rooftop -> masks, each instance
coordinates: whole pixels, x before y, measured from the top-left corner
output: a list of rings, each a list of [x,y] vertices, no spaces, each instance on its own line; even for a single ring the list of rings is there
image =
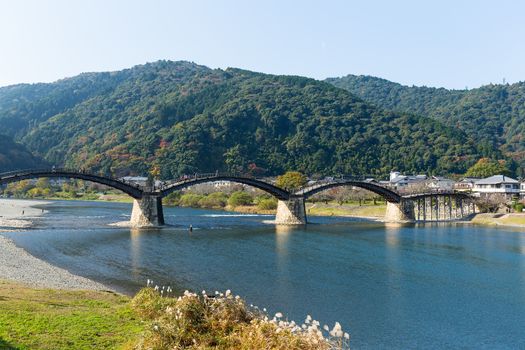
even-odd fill
[[[509,177],[502,175],[493,175],[495,176],[488,177],[475,182],[476,185],[488,185],[493,184],[510,183],[517,184],[520,182],[519,181]]]
[[[470,177],[467,177],[463,178],[460,182],[464,183],[466,182],[470,183],[471,182],[476,182],[480,180],[480,178]]]
[[[427,176],[425,175],[415,175],[417,176],[409,175],[398,175],[397,177],[389,179],[391,183],[406,182],[418,182],[423,181],[427,179]]]

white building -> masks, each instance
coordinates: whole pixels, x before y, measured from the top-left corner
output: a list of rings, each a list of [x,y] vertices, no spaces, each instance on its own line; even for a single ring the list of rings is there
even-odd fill
[[[522,198],[525,198],[525,182],[522,182],[521,185],[520,194]]]
[[[455,182],[452,180],[444,177],[438,176],[432,176],[427,183],[428,188],[432,191],[443,192],[452,192],[454,188]]]
[[[509,177],[502,175],[495,175],[490,177],[479,180],[474,183],[473,192],[479,195],[503,194],[510,199],[514,196],[519,196],[520,192],[520,185],[519,181]]]
[[[127,183],[131,183],[143,186],[145,186],[148,178],[147,177],[133,176],[127,176],[120,178],[120,180]]]
[[[148,177],[134,176],[126,176],[118,179],[129,184],[135,184],[141,186],[146,186],[148,179]],[[154,182],[156,187],[160,187],[165,183],[159,180],[155,180]]]
[[[425,175],[414,175],[416,176],[408,175],[403,175],[398,172],[390,172],[389,187],[396,190],[401,192],[406,191],[417,190],[418,188],[426,186],[427,176]]]

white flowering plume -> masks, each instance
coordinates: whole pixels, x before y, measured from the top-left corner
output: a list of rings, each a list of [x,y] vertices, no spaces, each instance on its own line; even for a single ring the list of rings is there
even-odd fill
[[[169,287],[159,287],[148,279],[148,287],[162,299],[167,301],[163,309],[161,301],[152,304],[161,307],[154,316],[160,321],[153,322],[151,327],[152,337],[162,337],[167,334],[179,334],[182,338],[184,334],[194,332],[194,327],[198,328],[200,323],[209,323],[217,330],[223,331],[236,328],[236,324],[245,325],[250,328],[250,336],[244,341],[252,342],[253,334],[263,335],[272,338],[268,341],[279,339],[286,341],[296,341],[302,345],[298,348],[313,349],[349,349],[349,334],[343,331],[340,323],[336,322],[331,329],[325,324],[322,328],[319,322],[308,315],[302,324],[298,324],[285,318],[282,312],[276,312],[273,317],[269,316],[266,310],[253,305],[248,306],[240,296],[232,294],[230,290],[223,292],[216,291],[210,295],[205,290],[198,294],[186,291],[175,299],[167,296],[174,291]],[[197,346],[197,339],[191,338],[190,342]],[[191,328],[191,331],[180,330],[181,327]],[[255,345],[262,347],[265,343]],[[227,339],[232,339],[231,334]],[[180,344],[171,348],[177,348]],[[251,342],[250,346],[254,346]]]

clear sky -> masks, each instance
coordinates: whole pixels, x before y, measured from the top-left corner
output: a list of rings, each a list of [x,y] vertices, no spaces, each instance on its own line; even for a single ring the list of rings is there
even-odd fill
[[[236,67],[269,73],[301,75],[320,79],[351,74],[373,75],[409,85],[422,85],[455,88],[475,87],[490,83],[525,81],[525,0],[483,0],[336,0],[302,1],[272,0],[205,1],[195,0],[0,0],[0,86],[24,82],[47,82],[89,71],[116,70],[161,59],[193,61],[214,68]]]

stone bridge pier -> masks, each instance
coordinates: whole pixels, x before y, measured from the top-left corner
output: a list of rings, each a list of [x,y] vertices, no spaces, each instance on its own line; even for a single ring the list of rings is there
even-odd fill
[[[162,198],[160,195],[148,194],[144,194],[141,199],[134,199],[132,212],[130,222],[131,226],[136,228],[157,227],[164,225],[164,219],[162,203]]]
[[[398,203],[388,202],[385,215],[385,222],[411,222],[415,221],[414,204],[412,200],[403,199]]]
[[[305,198],[302,196],[292,196],[286,200],[278,200],[278,204],[275,219],[275,224],[292,225],[302,225],[307,223],[306,213],[305,208]]]

